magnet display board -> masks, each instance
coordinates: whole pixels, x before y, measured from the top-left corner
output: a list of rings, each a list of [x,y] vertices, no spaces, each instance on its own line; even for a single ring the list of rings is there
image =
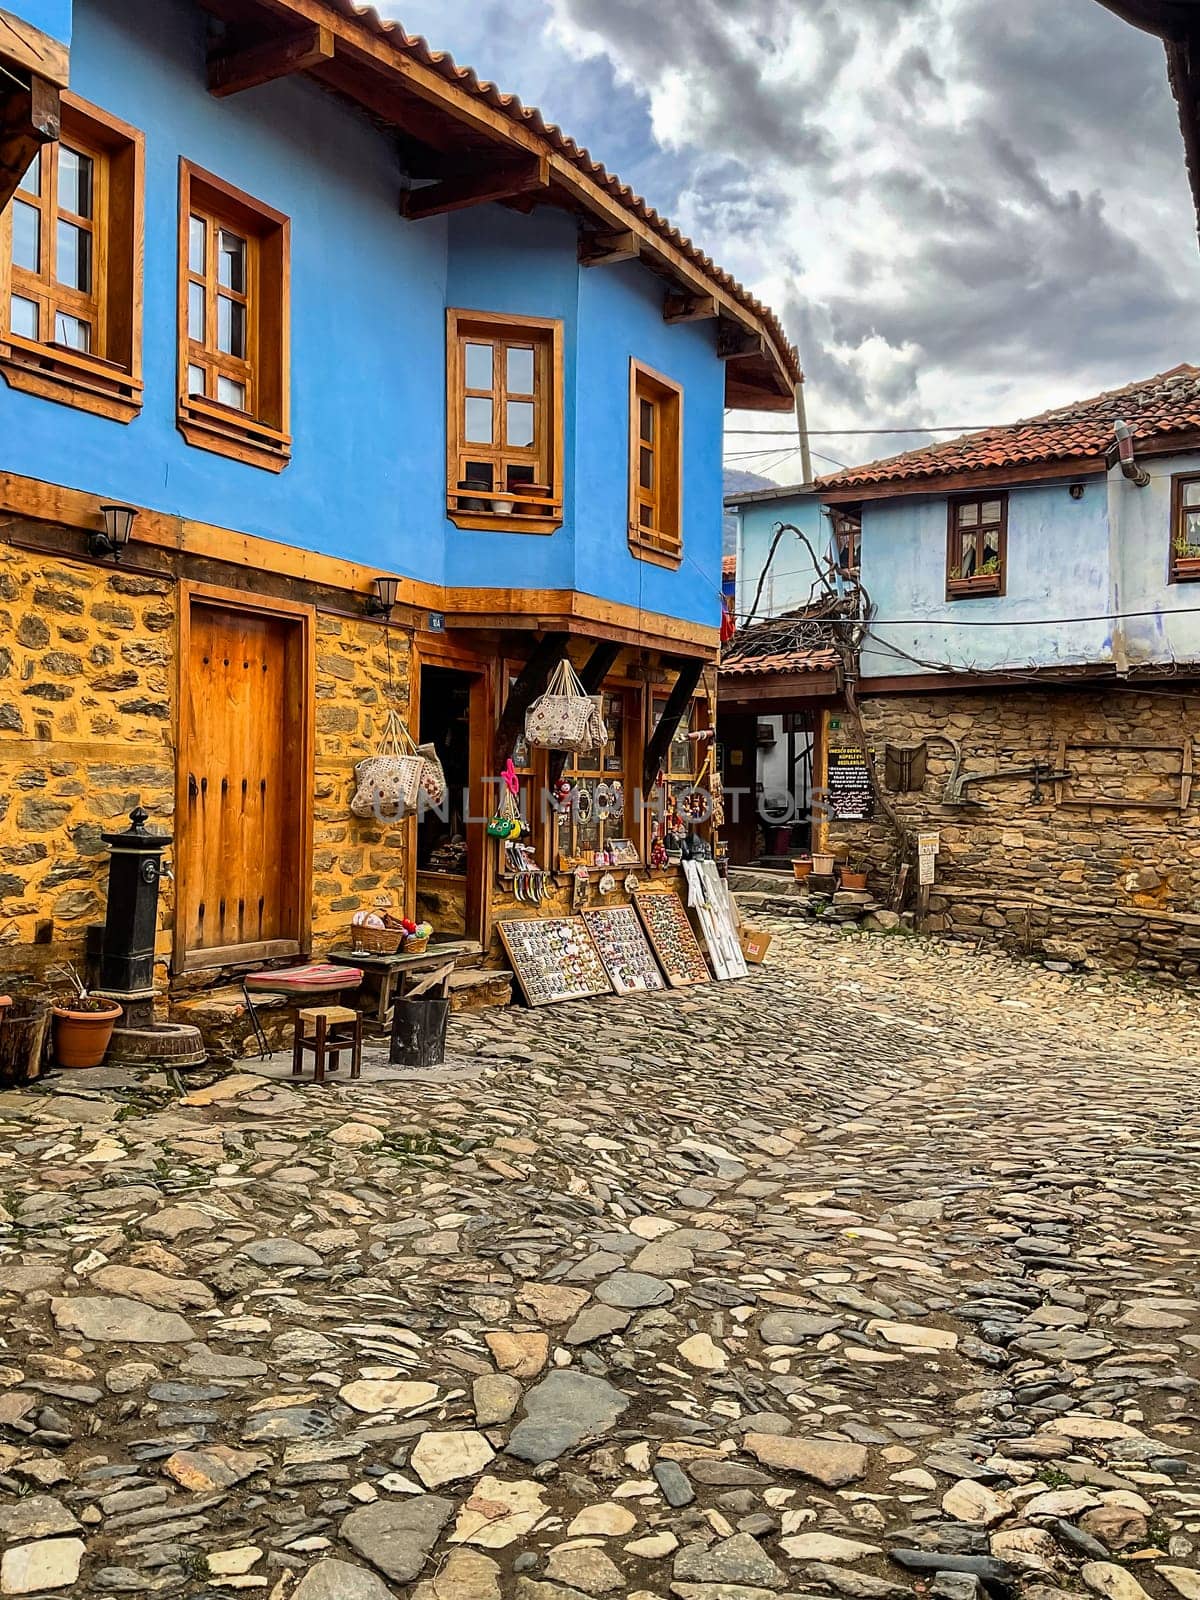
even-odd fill
[[[497,928],[509,960],[527,1003],[535,1007],[612,993],[613,985],[587,928],[580,917],[568,918],[514,920],[497,923]]]
[[[616,991],[620,995],[665,990],[666,984],[637,914],[631,905],[586,909],[582,915]]]
[[[672,988],[711,982],[710,973],[679,896],[672,892],[640,893],[634,896],[634,904],[656,956]]]
[[[714,862],[710,861],[683,863],[689,891],[689,904],[695,915],[704,943],[709,962],[717,979],[723,981],[746,977],[748,971],[738,932],[736,909],[731,895]]]

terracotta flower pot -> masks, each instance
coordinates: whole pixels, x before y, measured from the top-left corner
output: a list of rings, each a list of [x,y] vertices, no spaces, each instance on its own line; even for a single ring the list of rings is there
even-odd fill
[[[115,1025],[122,1013],[122,1008],[115,1004],[103,1011],[89,1012],[76,1011],[67,1006],[53,1006],[53,1052],[56,1063],[61,1067],[69,1069],[95,1068],[101,1064],[108,1048]]]
[[[810,875],[813,869],[813,863],[811,859],[793,859],[792,864],[795,879],[802,881]]]
[[[853,871],[843,868],[841,872],[841,885],[844,890],[867,890],[868,875],[865,871],[861,872]]]

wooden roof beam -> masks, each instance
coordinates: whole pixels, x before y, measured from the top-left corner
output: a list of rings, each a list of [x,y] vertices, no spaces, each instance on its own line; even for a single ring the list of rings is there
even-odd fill
[[[720,313],[715,297],[673,291],[664,296],[663,319],[670,324],[717,319]]]
[[[598,232],[586,231],[581,234],[578,249],[578,258],[581,265],[589,267],[609,265],[639,258],[640,250],[638,234],[632,228]]]
[[[549,182],[549,159],[544,156],[529,156],[514,162],[502,162],[472,174],[452,177],[402,193],[400,206],[401,214],[411,222],[486,203],[532,194],[547,189]]]
[[[6,93],[0,93],[0,212],[8,204],[41,147],[59,139],[61,114],[59,87],[46,79],[33,74],[28,89],[15,87]]]
[[[210,56],[208,64],[208,88],[213,97],[224,98],[287,76],[306,71],[333,60],[335,52],[334,34],[329,27],[314,24],[298,33],[286,35],[242,50],[219,51]]]
[[[764,357],[767,353],[763,334],[722,318],[718,327],[717,350],[718,358],[724,361],[738,360],[754,357]]]

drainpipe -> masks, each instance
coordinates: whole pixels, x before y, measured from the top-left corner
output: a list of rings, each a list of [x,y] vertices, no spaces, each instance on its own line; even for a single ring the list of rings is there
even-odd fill
[[[1107,479],[1108,521],[1108,608],[1110,615],[1110,642],[1115,673],[1122,679],[1127,678],[1130,671],[1124,625],[1121,618],[1123,591],[1123,541],[1121,535],[1124,505],[1128,491],[1124,482],[1112,476],[1111,469]],[[1124,480],[1140,488],[1149,486],[1150,475],[1136,464],[1132,431],[1122,420],[1114,424],[1117,447],[1117,458],[1114,464],[1119,466]]]
[[[1149,473],[1136,464],[1133,434],[1127,423],[1119,420],[1113,425],[1118,447],[1118,463],[1124,477],[1140,488],[1149,487],[1151,480]]]

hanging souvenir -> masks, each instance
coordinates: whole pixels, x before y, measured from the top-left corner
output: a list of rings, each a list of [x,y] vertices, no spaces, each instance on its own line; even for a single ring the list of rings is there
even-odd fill
[[[574,791],[573,802],[576,820],[581,824],[585,824],[590,821],[593,815],[593,800],[591,791],[584,785],[580,785],[578,789]]]
[[[608,781],[608,807],[607,816],[614,821],[619,821],[623,815],[624,807],[624,797],[622,781],[618,779],[613,779]]]
[[[611,894],[616,889],[616,880],[612,873],[606,871],[601,877],[598,883],[598,892],[603,895]]]
[[[587,902],[589,894],[590,884],[588,869],[582,866],[575,869],[572,876],[572,907],[576,910],[581,909]]]
[[[555,785],[552,796],[552,804],[557,815],[562,816],[570,811],[573,788],[571,781],[564,776]]]
[[[525,742],[534,747],[578,752],[600,748],[607,743],[607,732],[597,701],[587,691],[568,658],[564,657],[549,680],[546,692],[532,703],[525,716]]]
[[[355,767],[356,791],[350,803],[352,814],[360,819],[399,820],[411,814],[416,805],[422,782],[423,760],[404,722],[395,711],[388,711],[383,737],[375,754],[357,763]]]

